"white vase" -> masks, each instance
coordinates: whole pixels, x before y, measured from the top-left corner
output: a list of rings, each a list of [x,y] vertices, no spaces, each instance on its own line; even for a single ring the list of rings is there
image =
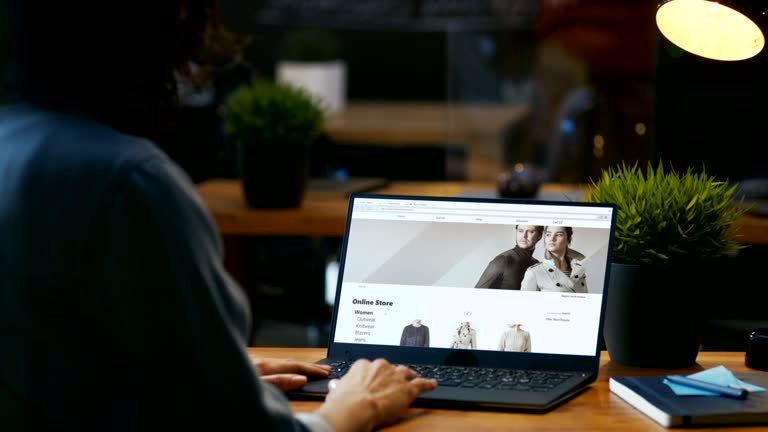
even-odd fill
[[[278,62],[276,68],[276,77],[278,82],[287,83],[303,88],[311,94],[318,98],[325,112],[336,112],[344,109],[346,100],[346,62],[339,60],[320,62],[304,62],[282,61]]]

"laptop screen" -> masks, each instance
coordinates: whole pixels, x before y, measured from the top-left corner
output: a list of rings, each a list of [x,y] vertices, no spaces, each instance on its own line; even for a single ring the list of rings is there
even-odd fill
[[[364,195],[352,197],[337,294],[333,343],[543,353],[593,356],[598,342],[603,292],[609,255],[613,206],[580,203],[379,196]]]

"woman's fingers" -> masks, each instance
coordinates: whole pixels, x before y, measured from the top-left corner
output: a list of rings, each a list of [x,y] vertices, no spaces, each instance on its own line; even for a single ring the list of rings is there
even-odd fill
[[[262,358],[254,361],[254,363],[262,375],[285,374],[299,374],[315,378],[322,378],[327,377],[331,367],[324,365],[320,365],[314,363],[285,359]]]
[[[260,379],[271,384],[283,391],[295,390],[305,386],[308,380],[306,376],[295,374],[274,374],[270,375],[262,375]]]

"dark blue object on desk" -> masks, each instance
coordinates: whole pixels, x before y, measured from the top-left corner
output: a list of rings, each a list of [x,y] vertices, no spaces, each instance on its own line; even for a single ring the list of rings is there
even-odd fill
[[[666,376],[657,375],[655,376],[626,376],[609,378],[610,391],[644,414],[665,427],[749,424],[768,424],[768,392],[755,392],[744,400],[725,397],[678,397],[669,386],[663,383]],[[758,386],[768,386],[768,373],[738,373],[737,378]]]
[[[370,177],[352,177],[348,178],[313,178],[308,181],[308,189],[315,192],[332,193],[340,194],[348,198],[351,194],[356,193],[371,192],[389,185],[390,181],[386,178]]]
[[[768,328],[759,328],[752,331],[749,336],[748,344],[745,356],[745,362],[746,366],[755,369],[768,371]]]

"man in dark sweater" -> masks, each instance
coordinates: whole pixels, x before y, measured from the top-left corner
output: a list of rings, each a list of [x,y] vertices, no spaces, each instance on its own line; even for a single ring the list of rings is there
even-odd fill
[[[532,256],[536,243],[542,238],[543,226],[523,225],[516,225],[516,246],[496,256],[488,265],[480,277],[475,287],[480,288],[519,290],[523,276],[527,268],[539,261]]]

